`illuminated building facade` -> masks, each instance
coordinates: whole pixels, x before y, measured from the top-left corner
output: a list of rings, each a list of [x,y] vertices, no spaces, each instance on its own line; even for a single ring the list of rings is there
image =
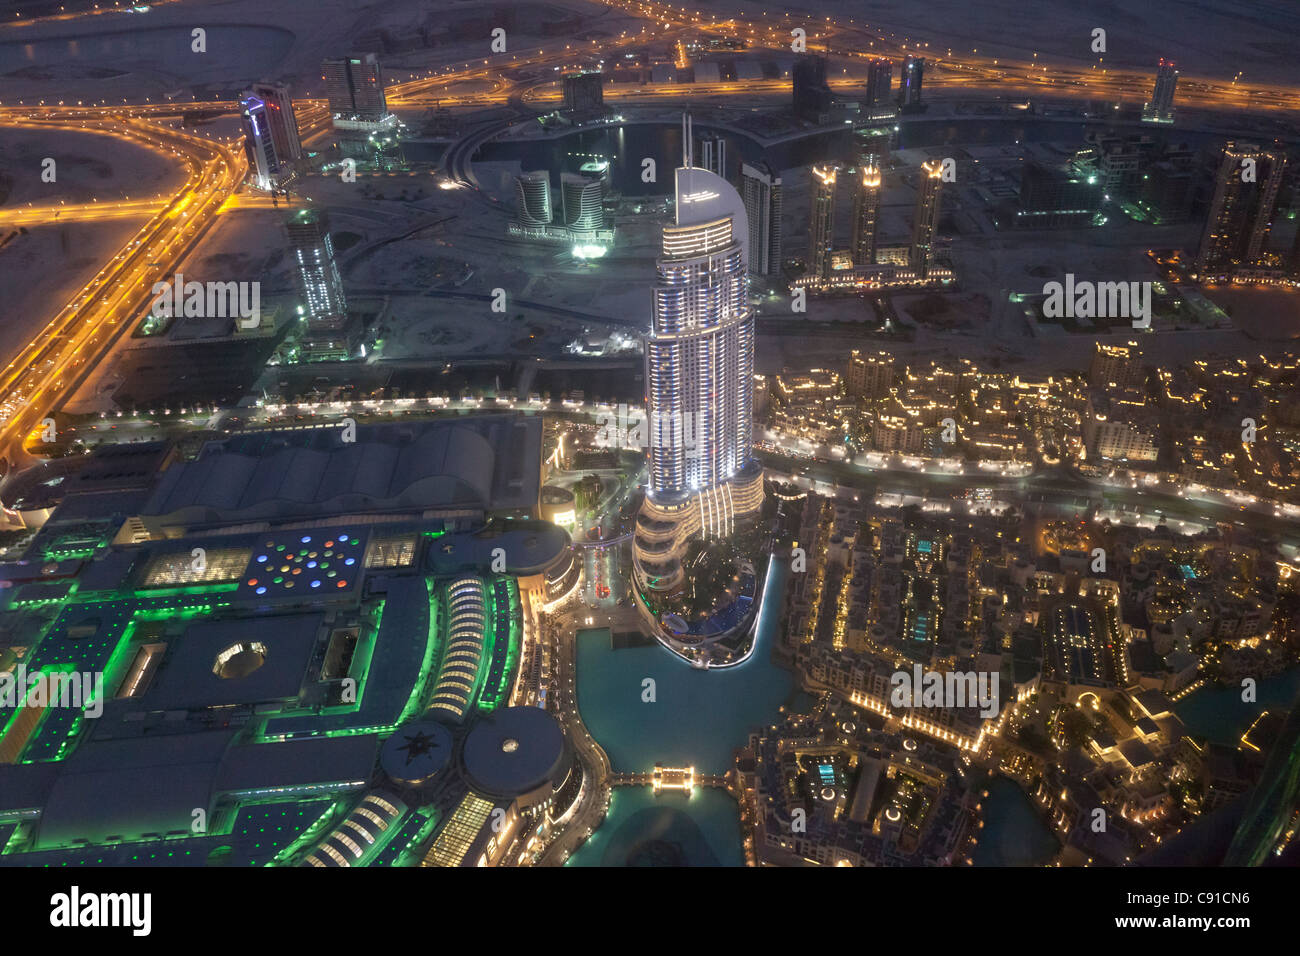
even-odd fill
[[[515,180],[517,214],[508,222],[508,234],[522,238],[574,244],[574,254],[582,256],[601,255],[614,238],[614,230],[610,225],[604,212],[604,198],[608,190],[608,162],[594,161],[583,165],[578,173],[564,173],[561,177],[560,206],[563,224],[555,222],[549,172],[542,170],[521,173]]]
[[[913,272],[923,279],[927,277],[934,262],[934,240],[940,213],[942,178],[941,163],[932,160],[923,163],[918,184],[909,262]]]
[[[749,272],[755,275],[774,275],[780,272],[782,257],[782,181],[766,163],[742,164],[742,180],[743,200],[748,220],[749,238]]]
[[[744,205],[735,189],[715,174],[692,166],[688,124],[682,141],[687,145],[683,166],[676,171],[676,223],[663,229],[663,256],[659,260],[651,329],[646,344],[649,488],[637,524],[634,547],[637,578],[648,589],[668,591],[679,588],[684,578],[681,559],[686,540],[700,533],[712,538],[732,533],[737,519],[755,513],[763,502],[762,470],[752,458],[754,326],[748,299],[748,225]]]
[[[303,297],[303,314],[306,324],[303,340],[304,356],[314,358],[344,358],[351,352],[348,337],[349,316],[340,273],[335,259],[327,214],[323,210],[305,209],[294,214],[286,224],[300,291]]]
[[[336,58],[326,58],[323,63],[323,76],[329,108],[336,120],[381,121],[388,115],[382,71],[377,55],[372,52]]]
[[[263,101],[266,106],[269,125],[277,156],[281,163],[293,163],[302,158],[301,138],[288,87],[282,84],[256,83],[250,87],[251,94]]]
[[[287,171],[283,168],[273,137],[267,104],[255,95],[248,93],[241,100],[241,121],[250,177],[257,188],[267,191],[276,191],[281,187]]]
[[[879,167],[873,165],[861,167],[854,196],[853,227],[851,246],[852,259],[855,265],[875,265],[881,185],[882,179]]]
[[[1123,345],[1110,345],[1097,342],[1088,375],[1088,384],[1094,388],[1111,388],[1130,389],[1144,387],[1146,380],[1146,373],[1141,349],[1134,342]]]
[[[1196,267],[1204,279],[1225,276],[1236,267],[1255,263],[1265,252],[1272,219],[1286,164],[1285,156],[1280,149],[1263,149],[1256,145],[1229,141],[1226,145],[1216,177],[1214,194],[1196,260]]]
[[[893,357],[885,352],[863,355],[860,351],[855,349],[851,353],[845,372],[845,384],[847,393],[851,396],[873,399],[884,398],[893,384],[895,374]]]
[[[1151,100],[1144,105],[1143,114],[1143,121],[1165,123],[1172,123],[1174,119],[1173,101],[1178,77],[1178,72],[1173,61],[1161,58],[1159,64]]]
[[[566,173],[561,176],[561,189],[565,223],[571,230],[592,231],[603,229],[605,225],[603,206],[604,183],[601,179],[591,176],[572,173]]]
[[[553,222],[553,215],[549,172],[544,170],[521,173],[516,179],[516,192],[518,204],[517,220],[524,226],[544,226]]]
[[[868,66],[868,72],[866,96],[866,106],[873,111],[882,107],[889,107],[892,89],[892,61],[886,58],[878,58],[872,60]]]
[[[523,664],[535,653],[527,608],[545,604],[551,581],[574,578],[569,535],[550,524],[518,518],[493,528],[486,511],[466,507],[465,493],[500,495],[535,509],[542,425],[522,416],[471,416],[454,425],[399,429],[361,424],[355,443],[320,431],[266,429],[252,443],[207,450],[199,464],[156,453],[135,481],[138,518],[171,516],[156,537],[131,538],[132,519],[115,514],[89,560],[64,561],[54,589],[40,583],[44,546],[36,542],[30,560],[0,562],[0,610],[21,632],[33,672],[62,664],[102,676],[102,713],[94,714],[82,701],[18,707],[0,698],[0,817],[8,866],[166,865],[352,867],[518,863],[525,847],[544,847],[577,797],[584,779],[558,721],[541,706],[513,707],[514,700],[543,696],[550,677]],[[62,485],[50,528],[81,520],[82,508],[116,483],[120,454],[99,453],[108,471],[74,489]],[[211,827],[191,831],[194,808],[205,808]],[[303,523],[302,495],[316,498],[315,518]],[[258,714],[257,720],[223,723],[236,713]],[[497,546],[509,557],[504,567],[492,557]],[[194,567],[198,547],[212,559]],[[371,497],[391,485],[392,500]]]
[[[829,279],[832,266],[832,257],[834,242],[834,211],[838,166],[813,166],[812,171],[812,205],[809,223],[808,275],[820,279]]]
[[[914,112],[922,109],[922,87],[925,64],[925,58],[910,56],[903,62],[898,93],[898,103],[901,110],[905,112]]]

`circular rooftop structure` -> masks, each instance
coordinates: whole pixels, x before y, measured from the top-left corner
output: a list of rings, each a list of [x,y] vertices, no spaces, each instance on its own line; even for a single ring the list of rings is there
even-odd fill
[[[466,775],[476,790],[491,797],[511,798],[532,792],[545,784],[553,786],[565,763],[565,741],[558,721],[548,712],[536,707],[509,707],[497,711],[481,720],[471,729],[464,742],[463,759]]]
[[[388,739],[381,750],[380,763],[383,770],[395,783],[411,787],[417,787],[428,783],[447,766],[453,752],[453,741],[451,731],[442,724],[432,720],[419,720],[402,725]]]
[[[225,680],[244,678],[260,668],[265,663],[268,653],[266,646],[259,642],[240,642],[230,645],[217,654],[213,666],[213,673]]]

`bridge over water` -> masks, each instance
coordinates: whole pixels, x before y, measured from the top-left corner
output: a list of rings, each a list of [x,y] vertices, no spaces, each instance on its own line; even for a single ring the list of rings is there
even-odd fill
[[[654,770],[647,772],[621,773],[611,773],[608,778],[608,782],[611,787],[651,786],[656,794],[663,791],[690,792],[698,787],[727,788],[726,774],[698,774],[694,767],[684,768],[668,768],[656,763]]]

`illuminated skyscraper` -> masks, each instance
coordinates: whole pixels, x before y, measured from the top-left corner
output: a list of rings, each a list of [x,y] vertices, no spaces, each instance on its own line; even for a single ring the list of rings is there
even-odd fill
[[[256,83],[251,86],[250,93],[265,102],[271,133],[278,159],[283,164],[293,163],[302,158],[301,138],[289,91],[285,85],[269,83]]]
[[[1271,227],[1272,215],[1285,169],[1285,154],[1279,149],[1265,150],[1255,144],[1231,142],[1226,143],[1215,181],[1215,189],[1196,261],[1197,270],[1204,275],[1223,275],[1236,264],[1251,264],[1264,254]]]
[[[1245,252],[1246,261],[1252,263],[1258,261],[1267,251],[1267,244],[1286,165],[1286,156],[1279,145],[1271,150],[1261,151],[1261,157],[1265,170],[1254,211],[1253,221]]]
[[[565,225],[574,230],[598,230],[604,228],[603,194],[604,190],[603,180],[599,177],[565,172],[561,177],[561,186]]]
[[[1144,107],[1143,118],[1148,121],[1166,123],[1172,123],[1174,118],[1173,102],[1178,76],[1174,62],[1161,58],[1156,77],[1152,98]]]
[[[286,225],[300,291],[303,298],[303,315],[307,326],[302,340],[304,353],[309,357],[346,357],[349,353],[348,331],[349,319],[341,276],[335,259],[327,214],[322,210],[304,209],[291,216]]]
[[[548,226],[553,220],[549,171],[544,170],[521,173],[516,179],[516,189],[518,205],[518,221],[527,227]]]
[[[834,237],[834,209],[838,168],[833,165],[813,167],[811,183],[812,193],[812,205],[809,224],[808,274],[821,279],[830,278]]]
[[[388,116],[382,71],[376,53],[367,53],[338,58],[327,58],[322,65],[329,108],[335,119],[367,121],[380,121]]]
[[[898,94],[898,105],[904,112],[912,112],[922,109],[922,88],[925,60],[923,57],[908,56],[904,62],[902,69]]]
[[[927,277],[934,258],[933,244],[940,213],[942,178],[942,165],[937,161],[932,160],[923,163],[917,189],[917,200],[915,209],[909,260],[910,266],[919,278]]]
[[[763,501],[762,470],[752,458],[754,323],[748,299],[748,221],[740,194],[720,176],[692,165],[689,120],[684,119],[685,160],[675,175],[676,225],[664,227],[651,326],[645,348],[649,484],[633,544],[640,584],[651,590],[676,590],[684,580],[681,562],[687,540],[699,534],[711,537],[731,534],[737,518],[757,512]]]
[[[880,194],[882,178],[879,168],[873,165],[861,167],[854,196],[853,225],[851,252],[854,265],[875,265],[879,212]]]
[[[275,191],[281,184],[281,164],[274,142],[267,105],[259,98],[250,93],[241,98],[241,121],[250,177],[257,188],[268,191]]]
[[[892,61],[885,58],[872,59],[868,66],[868,71],[866,97],[866,106],[871,109],[889,105],[892,85]]]
[[[894,134],[894,127],[886,125],[860,127],[854,130],[854,142],[859,166],[873,166],[883,171],[887,163]]]
[[[760,161],[754,164],[742,163],[742,196],[748,220],[749,236],[749,272],[755,275],[774,275],[780,273],[782,258],[782,181],[767,164]]]

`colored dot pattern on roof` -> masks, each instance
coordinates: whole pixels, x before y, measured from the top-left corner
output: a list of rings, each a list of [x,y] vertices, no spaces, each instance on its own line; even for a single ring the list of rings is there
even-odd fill
[[[241,582],[241,592],[266,599],[292,594],[299,589],[318,590],[330,582],[336,590],[347,590],[354,582],[356,574],[346,569],[355,568],[364,556],[362,542],[357,536],[346,534],[307,535],[293,534],[284,536],[271,534],[257,542],[264,549],[253,556]],[[345,569],[341,577],[335,567]]]

